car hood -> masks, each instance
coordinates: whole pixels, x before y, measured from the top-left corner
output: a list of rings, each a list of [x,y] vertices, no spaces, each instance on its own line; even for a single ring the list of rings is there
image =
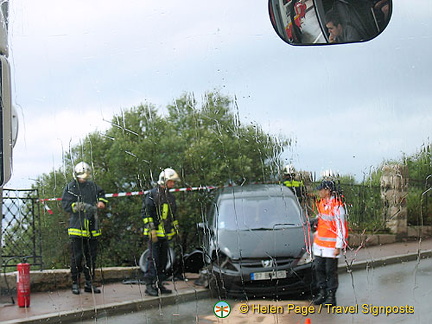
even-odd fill
[[[304,248],[306,244],[305,233],[302,227],[290,227],[276,230],[244,230],[240,231],[224,230],[219,230],[217,244],[219,249],[232,259],[257,258],[280,257],[286,257],[299,258],[305,252]]]

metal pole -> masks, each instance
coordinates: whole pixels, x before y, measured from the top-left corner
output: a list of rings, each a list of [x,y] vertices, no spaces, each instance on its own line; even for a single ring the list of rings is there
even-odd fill
[[[0,187],[0,268],[3,264],[2,257],[2,230],[3,212],[3,187]]]
[[[3,243],[2,242],[2,231],[3,213],[3,188],[4,187],[0,186],[0,276],[1,274],[1,270],[3,269],[2,250]],[[4,305],[0,299],[0,308],[3,304]]]

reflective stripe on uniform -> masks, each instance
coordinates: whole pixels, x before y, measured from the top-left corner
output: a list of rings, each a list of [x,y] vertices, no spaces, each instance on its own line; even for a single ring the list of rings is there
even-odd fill
[[[151,223],[153,222],[153,218],[151,217],[147,217],[143,218],[143,220],[144,224]]]
[[[171,222],[172,228],[170,232],[166,234],[164,220],[165,220],[169,219],[170,213],[170,205],[167,203],[165,203],[161,205],[161,209],[159,209],[161,213],[160,216],[160,220],[161,220],[156,230],[156,236],[162,238],[166,238],[170,239],[177,234],[178,221],[176,220],[175,220]],[[143,231],[143,235],[148,237],[151,231],[151,230],[148,225],[149,223],[153,223],[153,218],[151,217],[144,217],[143,221],[146,226]]]
[[[287,180],[289,181],[284,181],[283,184],[288,187],[298,187],[303,186],[303,182],[302,181],[298,181],[294,180],[291,181]]]
[[[169,205],[165,203],[162,206],[162,212],[161,219],[164,220],[168,218],[169,209]]]
[[[176,231],[174,229],[170,234],[169,232],[167,236],[168,238],[170,240],[176,235]]]
[[[322,237],[317,234],[316,237],[318,240],[330,242],[336,242],[337,238],[336,237],[334,238],[326,237]]]
[[[89,230],[83,230],[75,228],[69,228],[68,230],[68,234],[71,236],[90,237],[96,237],[101,235],[101,230],[95,230],[91,231],[91,235]]]
[[[165,238],[166,236],[169,240],[170,239],[177,234],[177,232],[175,228],[172,228],[171,232],[167,233],[165,233],[163,226],[163,224],[159,224],[159,227],[157,231],[156,229],[156,233],[157,237]],[[148,228],[144,228],[143,234],[144,236],[148,236],[149,235],[151,230]],[[173,223],[173,225],[175,221],[176,222],[175,220]]]
[[[342,224],[335,213],[336,208],[341,207],[341,202],[335,198],[327,200],[321,200],[318,204],[318,229],[316,233],[314,241],[317,245],[331,248],[335,248],[338,240],[338,233],[342,233],[340,234],[343,235],[347,233],[346,229],[336,227],[340,226],[346,226],[346,223]]]
[[[108,200],[104,198],[99,198],[98,201],[104,202],[106,205],[108,202]]]
[[[322,220],[329,221],[333,221],[335,216],[322,214],[319,214],[319,216]]]

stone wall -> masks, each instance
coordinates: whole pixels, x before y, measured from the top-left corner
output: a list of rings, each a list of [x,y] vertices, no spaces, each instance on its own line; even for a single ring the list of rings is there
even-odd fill
[[[60,289],[70,289],[71,285],[70,269],[56,269],[54,270],[46,270],[40,271],[34,270],[30,271],[30,277],[31,291],[33,292],[46,291],[54,291]],[[109,268],[97,269],[95,279],[97,286],[101,283],[120,282],[124,280],[142,280],[142,273],[138,267],[113,267]],[[16,270],[15,272],[4,273],[1,275],[0,286],[0,291],[12,291],[15,293],[17,278]]]
[[[408,233],[407,220],[407,205],[406,201],[408,186],[408,176],[407,167],[400,165],[385,165],[382,170],[383,172],[381,179],[381,194],[384,204],[383,217],[386,222],[387,227],[390,229],[391,233],[396,235],[399,237],[406,237]]]

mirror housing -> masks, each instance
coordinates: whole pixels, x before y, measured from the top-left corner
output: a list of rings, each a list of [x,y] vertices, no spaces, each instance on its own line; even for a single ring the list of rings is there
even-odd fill
[[[271,22],[277,34],[282,40],[291,45],[318,45],[351,43],[368,41],[379,35],[387,26],[390,20],[392,9],[392,0],[269,0],[268,7]]]
[[[11,102],[11,75],[9,62],[5,56],[0,55],[0,130],[0,187],[2,187],[10,180],[12,172],[12,164],[13,158],[12,156],[14,143],[14,137],[16,134],[13,127],[17,122],[16,117],[13,122],[13,108]]]
[[[211,235],[214,235],[214,231],[213,228],[209,227],[206,223],[201,222],[196,224],[198,230],[203,232],[204,234],[207,233]]]

